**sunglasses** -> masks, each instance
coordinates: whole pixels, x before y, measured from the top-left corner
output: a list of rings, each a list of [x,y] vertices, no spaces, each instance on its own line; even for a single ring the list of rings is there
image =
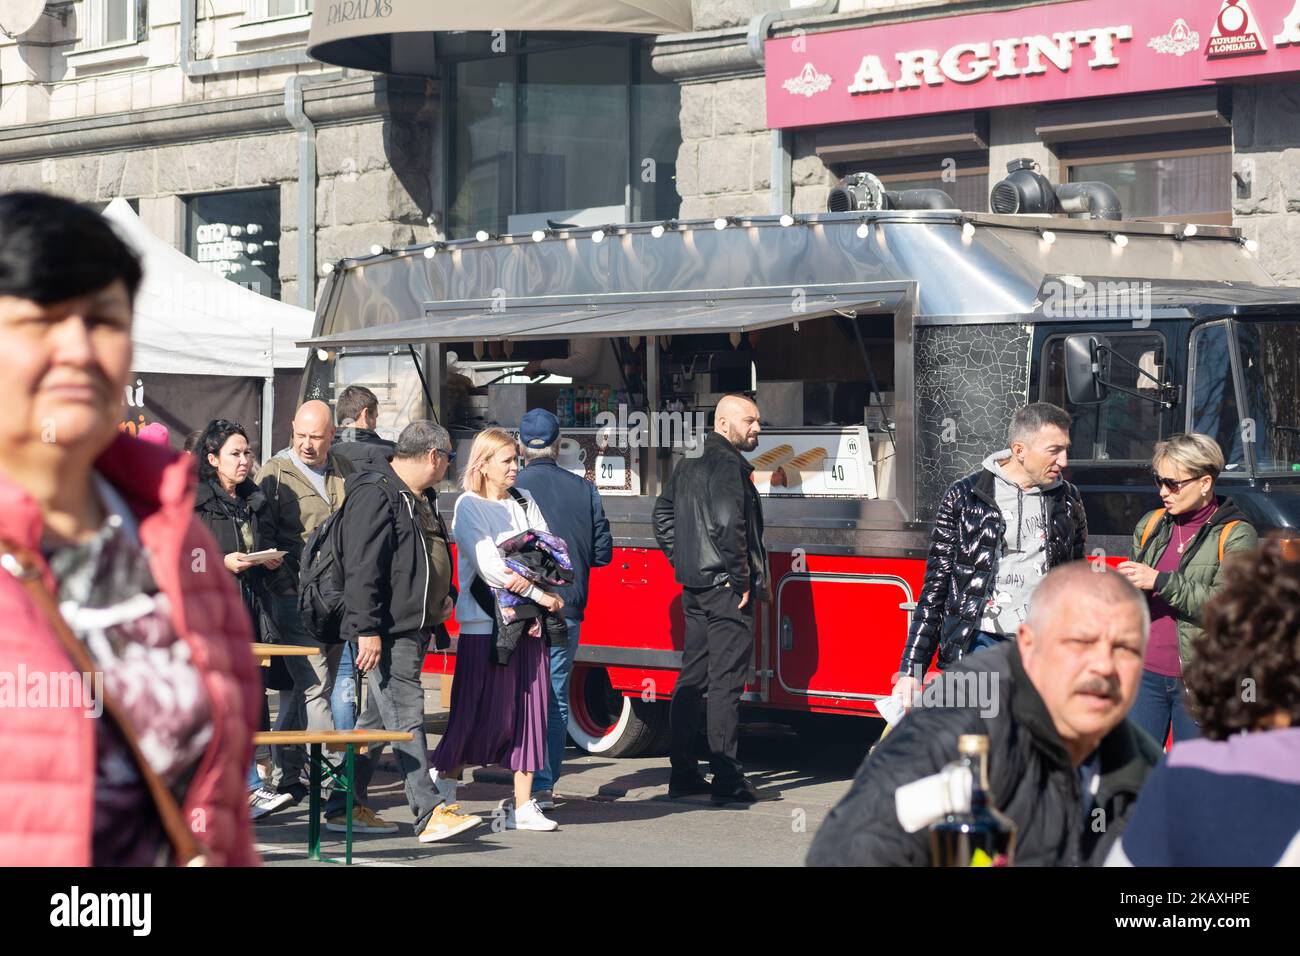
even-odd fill
[[[1165,478],[1153,473],[1152,478],[1158,488],[1163,488],[1168,490],[1173,493],[1177,493],[1182,486],[1205,476],[1195,476],[1191,478],[1180,480],[1169,478]]]
[[[453,462],[456,460],[457,456],[456,452],[452,450],[442,449],[436,449],[441,453],[446,456],[449,462]]]

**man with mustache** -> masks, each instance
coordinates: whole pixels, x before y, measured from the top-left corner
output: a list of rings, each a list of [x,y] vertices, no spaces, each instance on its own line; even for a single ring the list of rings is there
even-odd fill
[[[1126,718],[1137,696],[1150,620],[1146,600],[1121,574],[1085,562],[1076,562],[1054,569],[1040,583],[1015,640],[967,658],[944,676],[969,678],[982,692],[914,709],[899,722],[862,764],[849,793],[830,813],[815,838],[807,861],[812,865],[928,865],[931,861],[927,829],[907,833],[898,818],[912,808],[895,801],[898,788],[936,773],[958,757],[958,737],[972,733],[989,738],[989,799],[1017,825],[1015,865],[1074,866],[1100,864],[1125,826],[1147,774],[1159,758],[1159,750],[1147,734]]]

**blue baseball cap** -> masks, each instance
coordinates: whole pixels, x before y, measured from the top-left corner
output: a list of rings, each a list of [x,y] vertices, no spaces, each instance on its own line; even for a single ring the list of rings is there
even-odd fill
[[[529,448],[538,449],[547,447],[554,443],[559,436],[559,422],[555,415],[546,409],[536,408],[528,410],[521,419],[519,432],[521,443]]]

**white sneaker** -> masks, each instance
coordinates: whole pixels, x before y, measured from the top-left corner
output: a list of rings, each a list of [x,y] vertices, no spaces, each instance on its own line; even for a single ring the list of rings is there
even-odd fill
[[[505,829],[540,831],[553,831],[558,829],[558,823],[545,817],[535,800],[531,800],[521,808],[507,810]]]
[[[441,776],[436,769],[431,768],[429,772],[436,790],[443,799],[445,805],[449,806],[457,803],[458,781]]]

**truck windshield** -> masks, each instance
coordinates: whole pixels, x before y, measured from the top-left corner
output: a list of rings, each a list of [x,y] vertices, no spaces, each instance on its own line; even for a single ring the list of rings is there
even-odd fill
[[[1256,466],[1259,473],[1300,471],[1300,319],[1262,322],[1223,322],[1197,329],[1193,339],[1192,429],[1216,438],[1224,452],[1229,471],[1245,469],[1244,443],[1254,441]],[[1233,380],[1229,336],[1235,337],[1242,390],[1240,395]]]

